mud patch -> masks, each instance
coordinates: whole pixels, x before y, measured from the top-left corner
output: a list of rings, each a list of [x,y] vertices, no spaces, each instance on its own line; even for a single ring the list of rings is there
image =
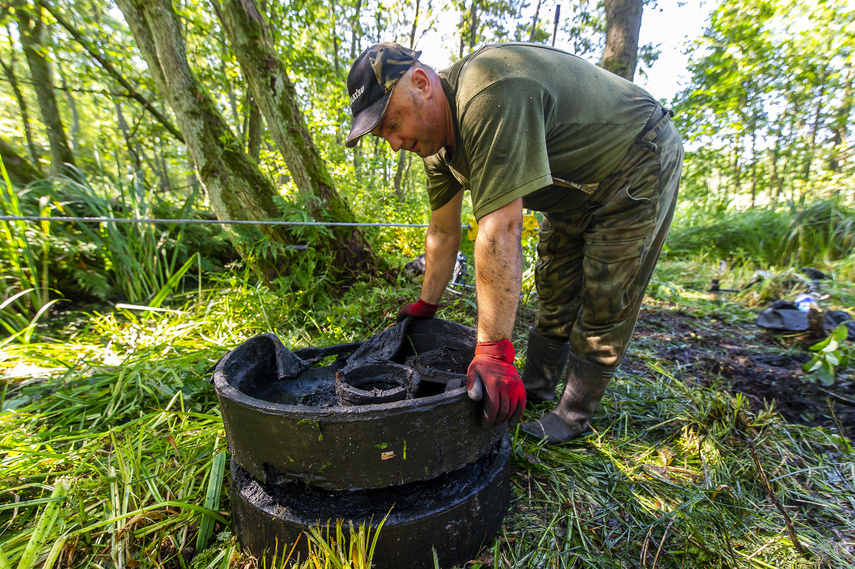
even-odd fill
[[[699,315],[690,310],[671,310],[659,308],[642,311],[635,331],[634,345],[623,367],[639,372],[645,368],[644,363],[632,358],[633,353],[648,352],[678,368],[684,381],[705,386],[726,385],[731,392],[745,394],[756,411],[774,401],[776,408],[787,421],[812,426],[820,426],[835,430],[841,427],[850,438],[855,435],[855,381],[850,370],[842,370],[835,384],[828,388],[806,381],[801,365],[812,357],[807,347],[815,342],[805,337],[786,338],[766,332],[750,323],[734,321],[732,315]]]

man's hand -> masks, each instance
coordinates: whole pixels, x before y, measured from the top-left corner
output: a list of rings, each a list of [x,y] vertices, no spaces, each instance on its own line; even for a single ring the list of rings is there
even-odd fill
[[[526,399],[525,390],[515,366],[513,365],[515,352],[510,340],[505,339],[498,342],[489,342],[476,344],[475,356],[468,369],[467,376],[468,397],[476,401],[484,399],[484,420],[489,425],[508,421],[510,427],[516,426],[525,408]]]
[[[431,304],[426,302],[419,298],[417,302],[406,304],[399,312],[395,321],[400,322],[409,316],[421,318],[430,318],[434,316],[440,304]]]

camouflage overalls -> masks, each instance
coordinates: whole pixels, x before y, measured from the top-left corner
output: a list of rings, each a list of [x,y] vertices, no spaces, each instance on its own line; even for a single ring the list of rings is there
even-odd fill
[[[607,177],[578,209],[568,212],[544,214],[536,267],[536,285],[540,302],[535,325],[536,332],[555,341],[570,341],[573,349],[579,356],[604,366],[615,367],[622,361],[635,325],[642,300],[669,228],[674,211],[681,174],[683,150],[679,133],[669,119],[671,113],[658,108],[617,169]]]

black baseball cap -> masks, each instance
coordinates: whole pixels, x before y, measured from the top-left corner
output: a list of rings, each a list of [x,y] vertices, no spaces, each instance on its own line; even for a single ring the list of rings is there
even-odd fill
[[[346,147],[354,147],[359,138],[373,130],[379,123],[387,107],[394,86],[418,59],[422,52],[411,50],[393,42],[382,42],[373,45],[361,53],[354,62],[348,76],[347,84],[351,110],[354,118],[350,132],[346,140]]]

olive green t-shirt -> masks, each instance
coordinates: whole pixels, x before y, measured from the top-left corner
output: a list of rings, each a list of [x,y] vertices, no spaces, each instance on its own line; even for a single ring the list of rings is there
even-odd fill
[[[578,57],[550,47],[532,44],[501,44],[482,48],[439,73],[451,110],[457,143],[452,157],[445,148],[424,160],[428,181],[428,192],[433,211],[444,205],[463,188],[470,189],[476,220],[522,197],[524,207],[538,211],[564,211],[575,207],[616,167],[659,103],[643,89]]]

